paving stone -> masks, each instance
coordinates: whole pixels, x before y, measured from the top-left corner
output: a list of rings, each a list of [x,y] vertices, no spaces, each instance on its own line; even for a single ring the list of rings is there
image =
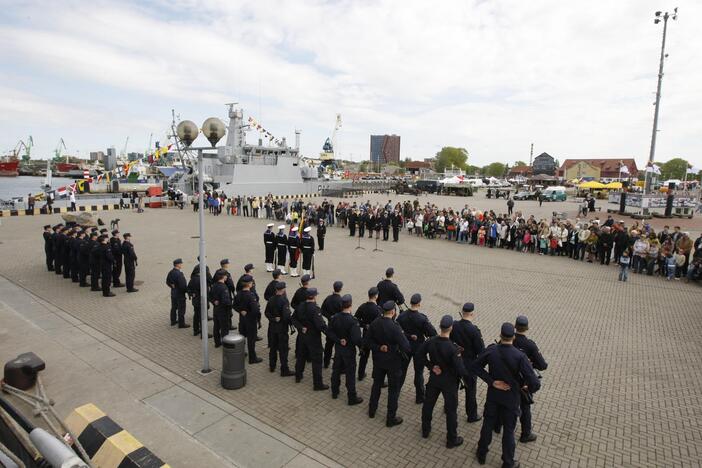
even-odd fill
[[[177,386],[175,386],[144,399],[144,402],[157,410],[166,417],[174,422],[190,434],[195,434],[225,417],[226,413],[214,406],[201,400],[196,396]]]

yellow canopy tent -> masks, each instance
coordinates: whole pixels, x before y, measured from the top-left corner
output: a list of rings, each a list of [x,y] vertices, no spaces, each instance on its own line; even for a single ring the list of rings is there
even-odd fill
[[[578,188],[583,189],[601,189],[605,188],[605,185],[599,182],[595,181],[589,181],[583,183],[578,186]]]
[[[606,184],[604,188],[609,189],[622,189],[623,186],[621,182],[611,182],[607,184]]]

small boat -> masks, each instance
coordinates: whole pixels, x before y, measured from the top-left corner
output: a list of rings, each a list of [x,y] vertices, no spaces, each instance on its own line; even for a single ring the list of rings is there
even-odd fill
[[[45,177],[40,187],[44,190],[50,190],[52,185],[52,176],[51,161],[47,160],[46,176]]]

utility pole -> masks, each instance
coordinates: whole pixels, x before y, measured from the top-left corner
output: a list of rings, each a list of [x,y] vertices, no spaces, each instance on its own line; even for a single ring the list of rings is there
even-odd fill
[[[533,153],[534,145],[535,144],[531,143],[530,155],[529,166],[532,166],[533,157]]]
[[[665,54],[665,46],[667,31],[667,23],[668,19],[677,20],[677,6],[672,13],[659,11],[655,12],[654,24],[658,24],[662,20],[664,24],[663,29],[659,68],[657,88],[654,115],[653,125],[648,165],[653,165],[655,155],[656,141],[658,129],[658,124],[659,110],[661,95],[661,91],[663,75],[664,63],[667,54]],[[644,192],[649,192],[650,179],[646,177]]]

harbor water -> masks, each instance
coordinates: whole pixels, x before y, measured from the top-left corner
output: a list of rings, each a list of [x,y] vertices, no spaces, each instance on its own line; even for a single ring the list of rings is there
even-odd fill
[[[26,197],[28,193],[36,194],[44,191],[41,187],[44,181],[44,177],[28,176],[19,176],[15,177],[0,177],[0,199],[5,200],[9,200],[14,197]],[[55,189],[59,187],[66,186],[74,183],[76,179],[55,177],[52,180],[52,187]]]

